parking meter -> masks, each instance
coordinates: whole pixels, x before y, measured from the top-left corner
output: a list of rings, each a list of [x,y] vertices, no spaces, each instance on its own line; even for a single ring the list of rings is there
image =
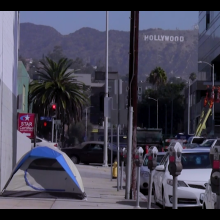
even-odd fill
[[[148,161],[147,165],[150,171],[149,181],[148,194],[148,209],[152,208],[151,207],[151,201],[152,189],[152,185],[153,173],[152,171],[156,168],[157,164],[157,157],[158,151],[157,147],[153,146],[151,147],[150,148],[148,152]]]
[[[168,148],[169,156],[169,164],[168,169],[170,173],[170,175],[175,176],[177,176],[181,174],[182,168],[181,158],[182,152],[183,149],[181,144],[178,142],[172,142]]]
[[[157,157],[158,151],[157,147],[151,147],[148,152],[149,156],[148,157],[148,161],[147,165],[150,171],[154,170],[156,168],[157,164]]]
[[[124,149],[121,149],[121,161],[125,161],[125,160],[127,156],[127,152],[126,148],[122,148]]]
[[[216,195],[220,195],[220,163],[220,146],[212,146],[210,150],[210,160],[212,168],[212,170],[210,180],[211,184],[212,192],[218,194]]]
[[[144,152],[142,147],[138,147],[140,148],[136,149],[135,154],[135,164],[139,167],[141,167],[143,163],[143,152]]]

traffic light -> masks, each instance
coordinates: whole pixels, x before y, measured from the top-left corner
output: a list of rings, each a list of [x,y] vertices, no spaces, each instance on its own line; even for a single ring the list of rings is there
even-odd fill
[[[47,126],[47,122],[44,122],[43,125],[45,128]]]
[[[55,116],[56,118],[57,114],[57,105],[54,103],[51,104],[52,112],[52,116],[54,117]]]

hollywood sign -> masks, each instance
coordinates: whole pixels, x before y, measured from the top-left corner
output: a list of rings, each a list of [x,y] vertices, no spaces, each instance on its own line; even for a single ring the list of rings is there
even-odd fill
[[[158,35],[144,35],[144,40],[146,41],[150,40],[151,41],[163,41],[178,42],[184,42],[184,37],[182,36],[174,36]]]

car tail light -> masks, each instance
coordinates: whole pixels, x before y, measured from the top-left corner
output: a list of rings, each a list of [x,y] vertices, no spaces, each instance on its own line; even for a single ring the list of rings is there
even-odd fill
[[[57,147],[57,144],[55,144],[54,147]]]

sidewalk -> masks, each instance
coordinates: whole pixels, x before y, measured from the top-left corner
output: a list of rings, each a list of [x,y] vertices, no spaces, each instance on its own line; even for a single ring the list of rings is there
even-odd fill
[[[76,165],[82,178],[86,194],[87,194],[87,200],[64,199],[60,198],[22,198],[0,197],[0,209],[134,209],[136,205],[136,201],[132,200],[125,200],[125,189],[117,191],[117,179],[114,179],[111,181],[110,167],[94,166]],[[147,201],[145,196],[140,193],[140,208],[147,209]],[[152,204],[152,208],[159,208],[153,204]]]

